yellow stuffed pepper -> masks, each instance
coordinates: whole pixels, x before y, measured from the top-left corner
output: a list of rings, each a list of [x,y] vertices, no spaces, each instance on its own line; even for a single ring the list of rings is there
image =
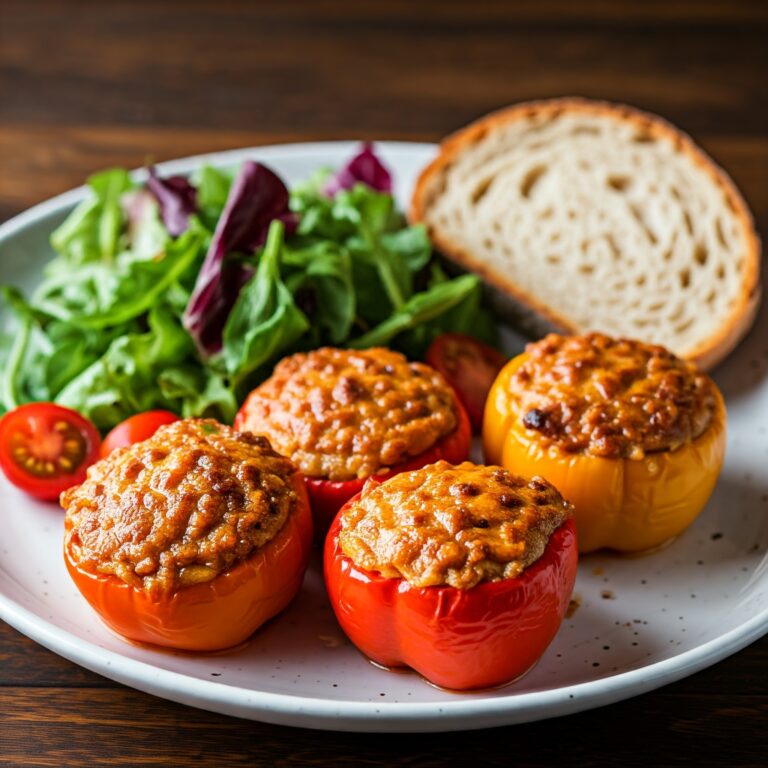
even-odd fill
[[[552,333],[507,363],[491,387],[484,414],[483,439],[486,461],[502,465],[522,476],[540,475],[550,481],[574,506],[580,552],[609,548],[624,551],[639,551],[657,547],[684,531],[703,509],[715,486],[724,459],[726,436],[726,414],[723,398],[711,378],[662,347],[596,334],[563,337]]]

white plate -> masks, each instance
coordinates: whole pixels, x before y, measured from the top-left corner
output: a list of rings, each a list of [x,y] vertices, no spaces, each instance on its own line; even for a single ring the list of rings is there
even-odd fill
[[[730,430],[726,465],[713,499],[697,522],[667,549],[644,557],[591,556],[581,562],[575,594],[580,603],[536,668],[520,682],[503,689],[467,694],[448,693],[429,686],[415,675],[389,673],[373,667],[343,638],[326,602],[316,561],[299,596],[290,608],[239,650],[219,655],[192,655],[155,651],[126,644],[105,629],[70,582],[61,558],[62,513],[55,507],[34,502],[0,480],[0,617],[39,643],[85,667],[130,686],[182,703],[237,716],[281,724],[350,731],[433,731],[467,729],[522,722],[584,710],[645,692],[690,674],[742,648],[768,630],[768,354],[765,311],[750,337],[718,372],[717,379],[727,398]],[[0,227],[1,281],[33,286],[50,252],[46,241],[51,230],[84,195],[81,188],[36,207]],[[280,146],[224,153],[166,163],[161,172],[189,172],[204,162],[221,166],[256,157],[270,163],[292,184],[322,165],[338,165],[355,150],[353,142]],[[405,203],[415,173],[434,153],[431,145],[383,143],[378,146],[396,176],[398,198]]]

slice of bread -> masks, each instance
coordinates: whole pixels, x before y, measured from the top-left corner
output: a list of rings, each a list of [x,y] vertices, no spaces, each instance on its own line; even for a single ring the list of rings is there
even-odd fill
[[[729,177],[690,138],[662,119],[625,106],[571,98],[525,103],[488,115],[444,140],[436,159],[421,173],[412,200],[411,219],[425,223],[437,248],[462,268],[475,271],[488,282],[565,332],[580,333],[593,330],[661,344],[709,369],[732,350],[751,325],[760,300],[760,243],[747,205]]]

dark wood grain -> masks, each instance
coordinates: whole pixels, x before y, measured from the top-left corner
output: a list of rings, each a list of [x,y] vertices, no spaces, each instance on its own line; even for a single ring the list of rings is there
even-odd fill
[[[647,765],[658,766],[763,766],[768,742],[764,725],[768,716],[768,698],[741,694],[675,692],[674,687],[590,712],[556,720],[468,733],[391,735],[318,732],[246,722],[165,702],[127,689],[105,690],[50,687],[43,689],[16,687],[0,690],[0,722],[6,734],[0,741],[0,763],[49,766],[109,765],[238,766],[378,766],[556,765],[561,766]],[[738,661],[730,659],[720,666],[734,666]]]
[[[760,229],[768,231],[768,2],[695,1],[527,0],[520,2],[410,2],[391,0],[345,3],[329,0],[271,3],[225,0],[102,2],[83,0],[0,0],[0,220],[82,182],[89,173],[109,165],[140,166],[143,162],[249,145],[306,139],[379,138],[434,140],[484,112],[522,99],[574,94],[624,101],[663,114],[692,134],[731,173],[753,207]],[[314,732],[245,722],[173,704],[125,688],[63,660],[0,623],[0,766],[255,766],[637,765],[764,766],[768,717],[768,637],[715,666],[661,690],[607,708],[555,720],[482,732],[397,737]]]
[[[768,716],[768,697],[744,693],[725,693],[721,686],[689,692],[690,682],[590,712],[555,720],[486,731],[432,735],[388,735],[316,732],[242,721],[165,702],[127,689],[75,689],[57,686],[0,688],[0,764],[55,766],[96,765],[209,765],[214,766],[343,765],[464,766],[482,761],[481,765],[556,765],[569,766],[643,765],[759,766],[768,746],[764,725]],[[739,666],[738,656],[715,667],[727,676],[730,668]]]

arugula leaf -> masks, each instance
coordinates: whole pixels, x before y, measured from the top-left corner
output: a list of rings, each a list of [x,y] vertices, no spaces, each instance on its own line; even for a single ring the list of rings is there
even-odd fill
[[[331,241],[319,241],[311,245],[296,248],[286,245],[283,250],[281,260],[286,274],[285,283],[297,304],[310,321],[311,344],[315,346],[325,343],[340,344],[349,337],[355,319],[356,300],[350,255],[345,249]]]
[[[380,238],[381,244],[386,252],[390,254],[397,253],[411,272],[415,274],[427,266],[432,256],[432,248],[424,224],[418,224],[408,227],[404,227],[393,232],[384,232]]]
[[[412,296],[415,274],[425,266],[431,257],[431,248],[423,226],[406,227],[402,215],[397,211],[391,195],[378,192],[363,184],[357,184],[352,189],[339,191],[333,199],[326,198],[317,188],[303,186],[292,195],[292,208],[301,214],[298,232],[301,237],[312,242],[331,240],[343,246],[353,257],[353,278],[361,322],[369,326],[379,323],[404,304]]]
[[[281,278],[279,260],[283,245],[284,225],[278,220],[273,220],[255,274],[242,289],[224,327],[222,357],[224,367],[237,385],[252,373],[278,356],[286,353],[310,327],[307,317],[297,306],[290,291]]]
[[[479,287],[479,279],[474,275],[464,275],[445,282],[439,283],[420,293],[416,294],[402,307],[376,327],[349,343],[350,347],[359,349],[376,346],[386,346],[399,334],[434,320],[452,309]]]
[[[483,304],[483,290],[479,280],[474,289],[470,291],[455,305],[430,321],[417,325],[397,336],[393,343],[409,357],[417,359],[423,358],[432,341],[440,334],[448,332],[459,332],[479,339],[493,346],[497,343],[497,329],[491,314]],[[451,280],[436,261],[431,266],[430,288],[443,284],[450,284]]]

